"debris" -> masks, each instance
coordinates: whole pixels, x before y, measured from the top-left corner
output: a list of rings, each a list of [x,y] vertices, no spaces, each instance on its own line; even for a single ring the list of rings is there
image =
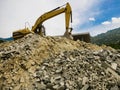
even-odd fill
[[[88,82],[88,78],[87,77],[83,77],[82,85],[84,85]]]
[[[92,44],[79,41],[74,41],[61,37],[42,37],[38,35],[34,34],[30,34],[22,38],[14,41],[1,43],[0,46],[0,78],[0,89],[2,90],[6,89],[21,90],[70,90],[90,90],[88,89],[97,90],[112,90],[115,88],[119,88],[120,80],[120,73],[119,75],[120,65],[119,63],[120,57],[119,58],[120,52],[111,48],[109,48],[105,47],[105,48],[97,46]]]
[[[84,84],[84,87],[80,90],[88,90],[89,86],[87,83],[85,86]]]
[[[117,67],[117,64],[115,63],[111,63],[111,66],[115,71]]]
[[[20,83],[25,82],[24,78],[22,76],[20,79]]]

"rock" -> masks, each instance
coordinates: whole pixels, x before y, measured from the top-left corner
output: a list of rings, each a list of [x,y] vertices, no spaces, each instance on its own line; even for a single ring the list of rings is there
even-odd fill
[[[65,90],[65,86],[61,86],[56,89],[58,90]]]
[[[46,85],[42,83],[41,84],[37,83],[37,87],[36,85],[37,90],[46,90]]]
[[[120,88],[117,87],[119,86],[115,86],[110,89],[111,90],[119,90]]]
[[[51,77],[50,82],[52,83],[56,82],[55,81],[54,77]]]
[[[58,69],[57,68],[56,73],[61,73],[62,71],[62,67]]]
[[[55,61],[56,63],[62,60],[59,58],[57,59],[55,59]]]
[[[120,58],[120,54],[116,54],[118,55],[116,56]]]
[[[117,67],[117,64],[116,63],[112,63],[111,66],[115,71]]]
[[[34,72],[33,77],[37,77],[36,72],[35,74]]]
[[[20,80],[21,83],[25,82],[24,77],[21,77]]]
[[[63,82],[62,80],[60,83],[61,86],[64,86],[65,84],[64,80]]]
[[[47,74],[43,79],[44,84],[50,83],[50,78]]]
[[[100,60],[100,57],[98,56],[94,56],[95,61],[96,60]]]
[[[119,88],[120,79],[119,75],[120,67],[119,61],[120,59],[120,55],[118,51],[116,50],[108,49],[107,46],[105,48],[97,46],[92,44],[79,41],[74,41],[61,37],[62,38],[54,37],[42,37],[39,35],[34,34],[30,34],[20,39],[10,42],[8,42],[0,44],[0,76],[0,89],[3,90],[7,89],[20,90],[82,90],[90,90],[88,89],[97,90],[107,90]]]
[[[56,90],[59,88],[59,85],[55,85],[54,84],[53,89],[57,89]]]
[[[116,71],[120,76],[120,67],[117,67]]]
[[[88,90],[89,86],[88,84],[85,84],[81,90]]]
[[[86,77],[84,76],[82,81],[82,85],[85,85],[88,81],[88,77]]]
[[[32,68],[33,67],[29,68],[28,72],[33,73],[34,73],[34,69]]]
[[[35,62],[33,61],[31,61],[31,65],[35,65]]]
[[[22,85],[19,85],[15,86],[13,90],[20,90],[21,86]]]
[[[47,83],[46,88],[47,86],[47,88],[52,90],[53,88],[53,84],[51,83]]]
[[[54,80],[59,80],[63,77],[60,76],[58,76],[54,78],[56,79]]]

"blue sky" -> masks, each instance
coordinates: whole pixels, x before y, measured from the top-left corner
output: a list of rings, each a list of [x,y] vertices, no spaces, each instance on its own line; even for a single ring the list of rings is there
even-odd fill
[[[100,7],[96,7],[95,11],[95,13],[97,8],[97,11],[100,13],[98,14],[93,16],[92,18],[94,18],[94,20],[91,20],[85,23],[84,24],[83,26],[81,26],[78,28],[83,29],[90,27],[88,28],[93,27],[95,27],[93,26],[99,25],[104,22],[107,21],[112,21],[110,20],[114,17],[119,18],[120,16],[120,0],[102,0],[102,2],[100,2],[98,6]],[[88,27],[84,27],[85,24],[85,26],[86,26]]]
[[[74,29],[73,28],[73,33],[81,33],[88,32],[92,35],[90,36],[94,36],[98,34],[103,33],[109,30],[120,27],[120,11],[119,13],[120,7],[120,0],[51,0],[49,3],[49,0],[0,0],[0,12],[1,10],[0,17],[0,37],[4,37],[4,38],[12,36],[12,32],[17,30],[22,29],[25,27],[25,22],[29,22],[30,26],[29,28],[31,29],[31,28],[40,15],[66,3],[67,2],[69,2],[72,8],[73,14],[73,21],[72,25]],[[63,14],[55,17],[46,21],[43,23],[46,28],[46,31],[47,35],[63,35],[65,31],[65,27],[64,14]]]
[[[78,27],[77,30],[79,30],[79,28],[82,32],[86,31],[90,32],[92,36],[94,36],[101,33],[104,33],[109,30],[120,27],[120,11],[119,13],[120,9],[120,0],[101,0],[93,10],[92,8],[92,10],[97,13],[95,14],[89,18],[89,21],[87,21]],[[92,19],[92,20],[90,19],[91,17]],[[89,12],[92,13],[94,12]]]
[[[102,2],[99,8],[100,8],[101,13],[97,16],[96,17],[97,19],[95,23],[97,24],[101,24],[99,23],[106,21],[111,20],[112,17],[120,17],[120,12],[119,14],[120,8],[120,0],[104,0],[104,2]],[[100,18],[99,19],[99,17],[100,17]]]

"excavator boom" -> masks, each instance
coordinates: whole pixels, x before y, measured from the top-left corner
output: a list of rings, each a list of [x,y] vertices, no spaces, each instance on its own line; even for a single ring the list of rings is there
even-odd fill
[[[72,16],[71,13],[72,15],[72,11],[70,6],[69,3],[67,3],[65,8],[57,7],[57,8],[46,13],[40,16],[35,23],[35,24],[32,29],[33,33],[34,32],[40,24],[41,26],[43,22],[53,17],[65,12],[65,16],[66,30],[70,29],[69,28],[70,16]]]

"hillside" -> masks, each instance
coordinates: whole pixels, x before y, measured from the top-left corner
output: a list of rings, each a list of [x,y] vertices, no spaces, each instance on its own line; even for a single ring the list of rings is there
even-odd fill
[[[7,37],[9,38],[0,38],[0,41],[10,41],[14,39],[11,37]]]
[[[75,41],[62,37],[42,37],[38,35],[34,34],[29,34],[23,38],[13,41],[2,43],[0,43],[0,90],[119,90],[120,86],[120,51],[114,49],[109,47],[104,46],[100,47],[96,45],[79,41]]]
[[[92,43],[94,43],[100,45],[104,44],[107,45],[112,46],[114,48],[120,48],[120,28],[115,28],[117,29],[109,30],[108,32],[100,34],[96,36],[91,38]]]
[[[0,43],[4,42],[4,40],[0,39]]]

